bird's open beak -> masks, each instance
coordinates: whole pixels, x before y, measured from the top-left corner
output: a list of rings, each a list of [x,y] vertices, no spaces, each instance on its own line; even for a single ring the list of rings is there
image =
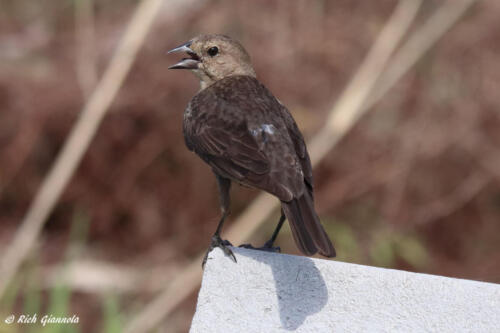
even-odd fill
[[[190,57],[191,58],[184,58],[179,62],[169,67],[169,69],[197,69],[200,62],[200,59],[196,53],[190,47],[192,42],[188,40],[188,42],[181,45],[169,51],[168,50],[168,54],[178,52],[183,52],[187,53]]]

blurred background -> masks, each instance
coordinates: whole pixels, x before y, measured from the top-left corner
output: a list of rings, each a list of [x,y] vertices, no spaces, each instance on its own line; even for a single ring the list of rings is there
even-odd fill
[[[199,88],[197,78],[185,71],[166,70],[181,57],[165,52],[201,33],[223,33],[240,40],[250,54],[259,79],[290,109],[307,140],[313,137],[325,122],[333,105],[355,73],[398,2],[394,0],[364,1],[340,0],[288,1],[248,1],[206,0],[171,6],[167,0],[161,7],[131,69],[83,159],[50,216],[32,252],[0,300],[0,330],[21,331],[38,328],[3,326],[3,315],[26,313],[78,314],[80,324],[62,328],[61,332],[120,332],[123,325],[161,291],[166,284],[206,249],[220,215],[216,184],[209,167],[185,148],[182,132],[183,109]],[[350,131],[320,162],[314,171],[316,207],[342,261],[500,283],[500,44],[499,1],[478,1]],[[42,182],[96,84],[108,64],[138,2],[130,0],[64,0],[41,1],[0,1],[0,255],[7,249]],[[197,299],[195,291],[158,327],[161,332],[187,332]],[[228,225],[249,205],[259,192],[234,185],[232,192],[232,216]],[[424,0],[411,31],[415,30],[444,2]],[[277,211],[250,240],[255,246],[267,240],[277,222]],[[287,226],[278,239],[283,253],[299,254]]]

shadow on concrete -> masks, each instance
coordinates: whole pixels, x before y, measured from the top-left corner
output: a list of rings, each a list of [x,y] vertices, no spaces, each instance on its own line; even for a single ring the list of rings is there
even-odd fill
[[[314,263],[310,258],[275,254],[256,250],[240,249],[238,248],[233,251],[240,255],[246,256],[270,266],[272,270],[279,307],[280,319],[284,329],[292,331],[300,327],[308,316],[312,315],[320,311],[327,304],[328,298],[328,291],[324,280]]]

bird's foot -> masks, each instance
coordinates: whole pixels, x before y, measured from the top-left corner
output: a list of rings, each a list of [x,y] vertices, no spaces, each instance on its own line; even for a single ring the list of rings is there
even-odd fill
[[[250,244],[241,244],[239,247],[250,249],[275,253],[280,253],[281,251],[280,247],[279,246],[273,247],[273,242],[270,240],[269,240],[261,247],[255,247]]]
[[[213,235],[208,249],[204,257],[202,264],[203,269],[205,265],[208,258],[208,254],[215,248],[218,247],[222,249],[226,256],[228,256],[236,263],[237,261],[232,251],[232,250],[228,247],[233,245],[227,240],[222,240],[219,235]]]

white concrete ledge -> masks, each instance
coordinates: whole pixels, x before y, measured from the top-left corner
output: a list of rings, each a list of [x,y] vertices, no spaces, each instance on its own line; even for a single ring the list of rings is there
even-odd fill
[[[406,272],[311,258],[269,253],[237,248],[235,252],[238,262],[234,263],[218,249],[211,252],[206,265],[196,311],[190,332],[194,333],[219,332],[330,332],[500,332],[500,285],[488,283]]]

